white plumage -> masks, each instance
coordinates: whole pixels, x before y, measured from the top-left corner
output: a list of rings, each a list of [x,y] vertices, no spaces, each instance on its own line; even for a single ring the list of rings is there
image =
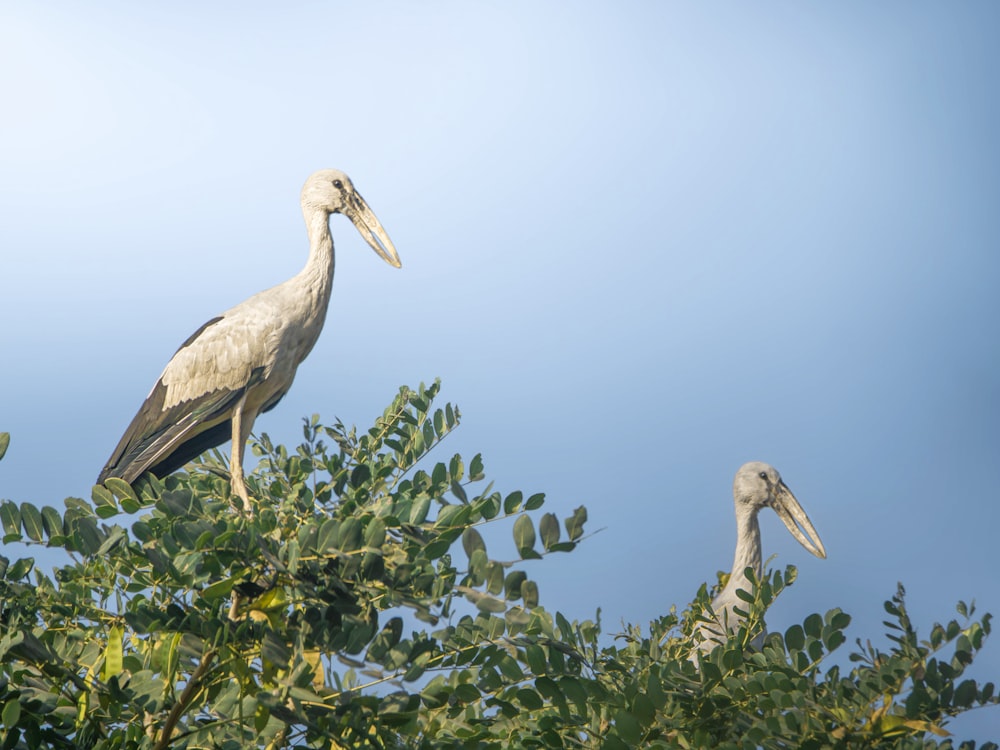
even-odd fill
[[[746,568],[752,568],[758,581],[762,574],[762,554],[758,512],[768,506],[775,511],[795,538],[809,551],[821,559],[826,557],[825,549],[813,525],[798,501],[773,467],[761,462],[750,462],[743,465],[735,476],[733,488],[737,529],[737,540],[732,571],[724,588],[711,603],[712,613],[705,613],[706,621],[700,623],[696,631],[697,648],[691,659],[696,659],[698,651],[708,654],[726,640],[729,634],[739,629],[746,617],[735,610],[747,611],[750,605],[735,594],[739,590],[750,592],[752,585],[746,575]],[[763,644],[763,632],[755,640],[753,644],[757,649]]]
[[[331,294],[334,269],[334,249],[329,227],[330,214],[341,213],[348,217],[377,254],[393,266],[400,267],[400,260],[384,228],[345,174],[337,170],[322,170],[311,175],[302,189],[301,202],[309,240],[309,259],[301,272],[289,280],[253,296],[206,323],[182,345],[172,357],[99,476],[98,483],[117,476],[131,483],[146,470],[163,477],[205,450],[232,439],[231,475],[233,492],[242,499],[245,511],[250,509],[249,496],[244,482],[242,463],[245,444],[257,415],[274,407],[291,386],[297,367],[314,347],[323,326]]]

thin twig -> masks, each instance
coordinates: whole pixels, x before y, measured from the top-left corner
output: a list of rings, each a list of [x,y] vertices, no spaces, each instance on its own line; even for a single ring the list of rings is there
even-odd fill
[[[198,666],[187,683],[178,700],[173,707],[164,724],[159,740],[152,750],[165,750],[169,745],[173,732],[183,713],[188,707],[196,692],[200,689],[202,680],[209,668],[217,653],[217,649],[212,649],[204,653]]]

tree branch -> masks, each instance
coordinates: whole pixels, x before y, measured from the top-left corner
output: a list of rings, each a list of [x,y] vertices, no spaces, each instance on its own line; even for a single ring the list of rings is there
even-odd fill
[[[187,683],[178,700],[171,710],[164,724],[159,740],[152,750],[165,750],[168,746],[174,730],[182,715],[188,707],[197,690],[201,687],[201,682],[208,670],[217,653],[217,649],[212,649],[204,653],[198,666]]]

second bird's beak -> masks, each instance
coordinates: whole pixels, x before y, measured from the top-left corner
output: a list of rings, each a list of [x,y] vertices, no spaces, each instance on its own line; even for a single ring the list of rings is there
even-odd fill
[[[806,549],[819,558],[826,558],[825,549],[816,531],[807,515],[795,497],[782,480],[775,488],[774,497],[771,506],[786,526],[790,532]]]
[[[378,219],[361,196],[355,192],[349,199],[349,206],[342,211],[352,222],[362,236],[381,258],[391,265],[397,268],[401,268],[401,261],[388,235]]]

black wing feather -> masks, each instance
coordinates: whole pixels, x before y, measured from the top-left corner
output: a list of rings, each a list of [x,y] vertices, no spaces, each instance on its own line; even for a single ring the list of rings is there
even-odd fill
[[[147,470],[160,477],[170,474],[204,451],[222,444],[231,437],[231,410],[248,389],[262,380],[263,368],[255,368],[246,386],[235,390],[220,389],[164,409],[166,388],[160,379],[135,416],[97,479],[99,484],[111,477],[119,477],[131,483]],[[222,320],[222,315],[209,320],[183,342],[177,352],[189,346],[207,329]]]
[[[202,452],[225,442],[231,435],[231,410],[247,389],[215,391],[163,410],[166,387],[159,380],[153,391],[140,408],[96,481],[100,483],[111,477],[119,477],[130,483],[134,481],[145,471],[151,471],[158,476],[165,476]]]

